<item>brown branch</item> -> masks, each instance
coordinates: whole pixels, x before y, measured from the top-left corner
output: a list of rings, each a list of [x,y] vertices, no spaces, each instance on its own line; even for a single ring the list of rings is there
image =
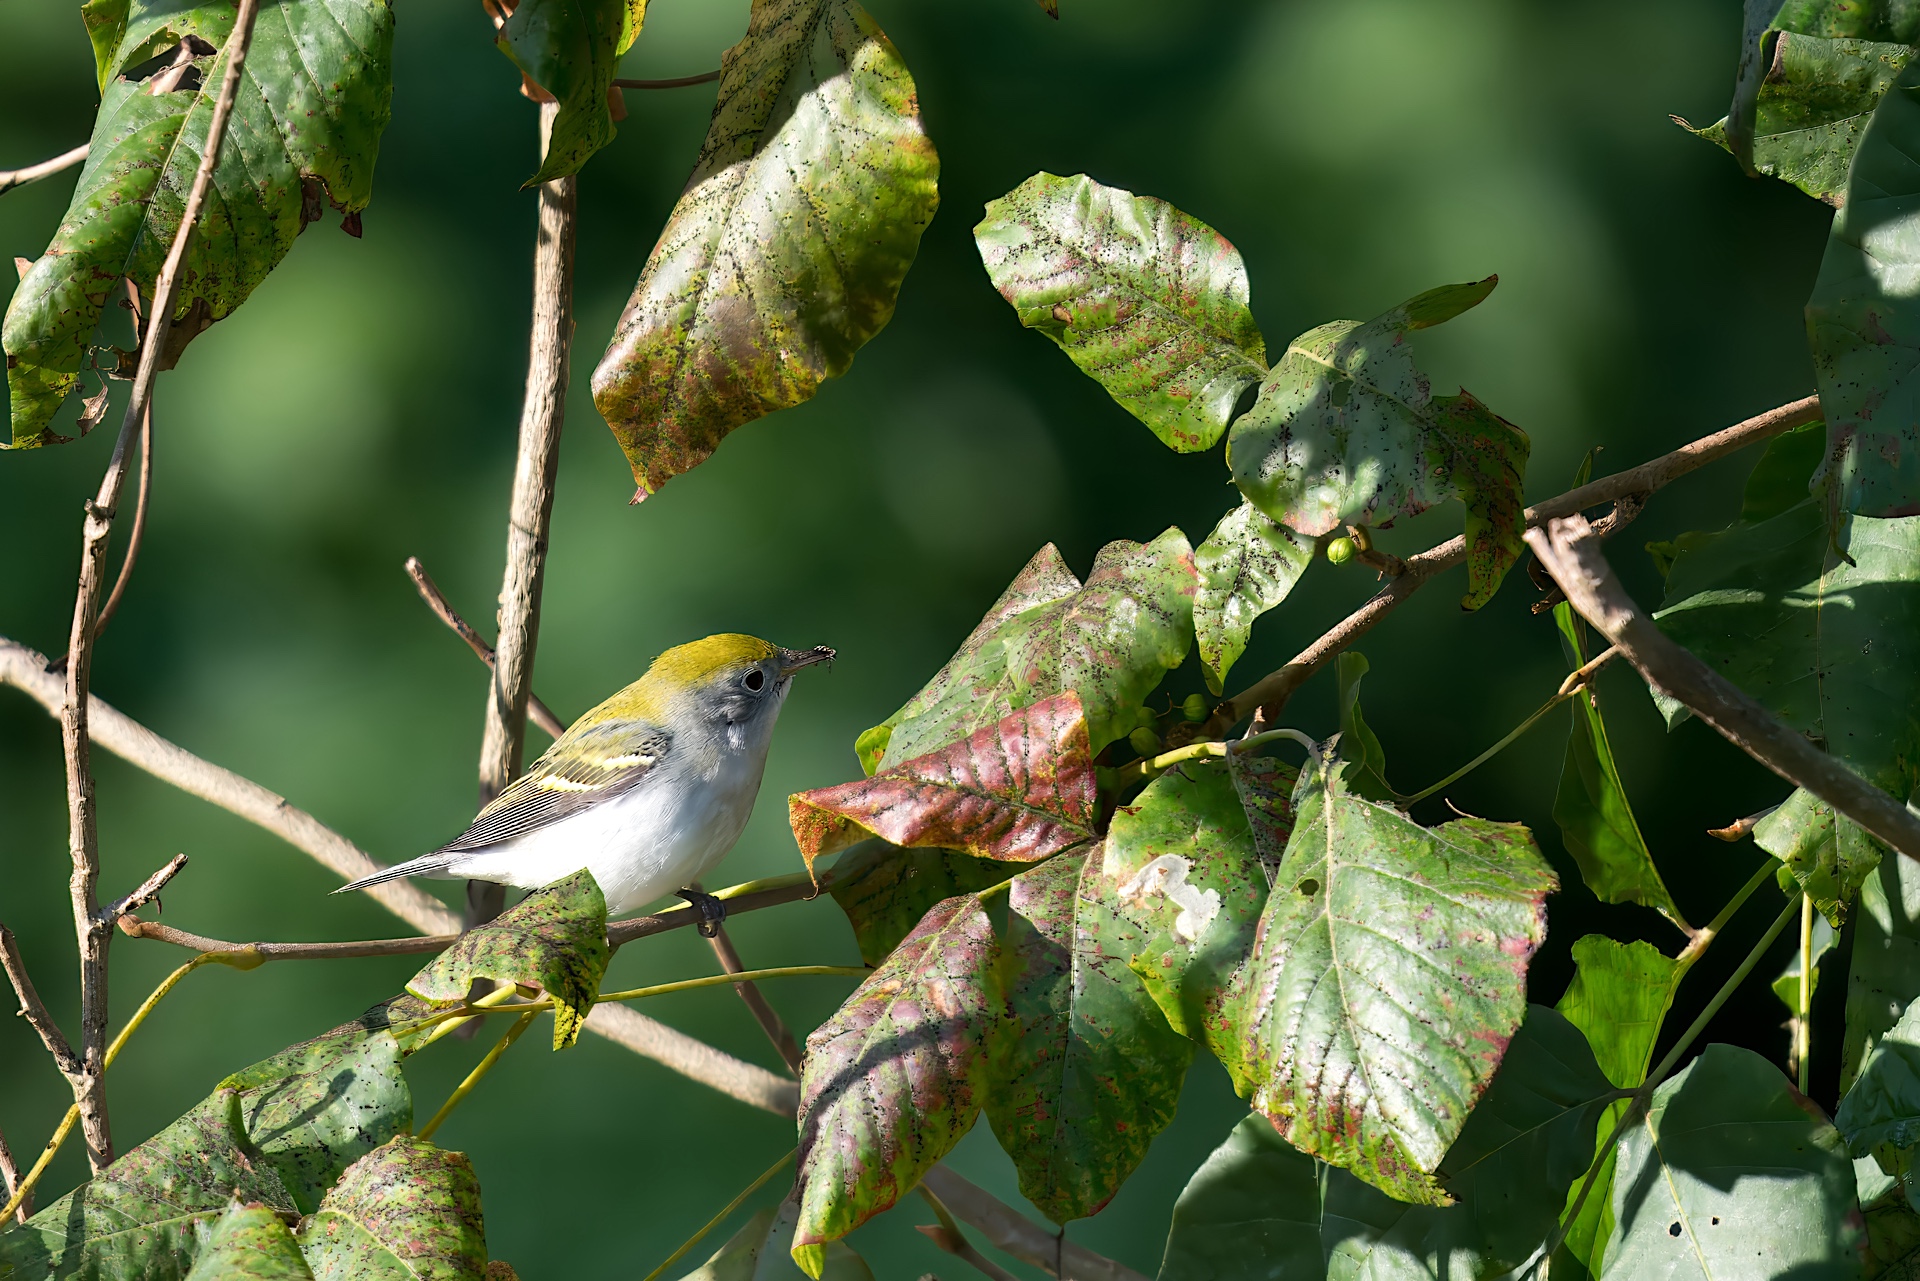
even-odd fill
[[[794,1035],[771,1005],[756,983],[748,980],[733,986],[781,1057],[796,1075],[802,1070],[802,1053]],[[723,970],[728,973],[739,973],[747,969],[722,924],[708,940]]]
[[[19,1012],[38,1035],[63,1075],[71,1080],[84,1074],[84,1066],[41,999],[26,968],[14,935],[4,924],[0,924],[0,963],[12,986],[19,1004]]]
[[[140,436],[141,465],[133,525],[129,535],[128,546],[113,586],[95,624],[94,635],[96,644],[116,612],[127,588],[144,539],[150,501],[153,471],[153,426],[152,405],[150,399],[142,416]],[[132,278],[128,277],[123,280],[128,297],[126,303],[131,313],[136,348],[144,341],[139,290]]]
[[[1708,834],[1724,842],[1736,843],[1750,835],[1760,823],[1778,809],[1779,805],[1773,805],[1739,819],[1720,829],[1709,829]]]
[[[409,557],[404,566],[422,599],[441,621],[467,644],[472,651],[491,671],[495,663],[495,652],[451,605],[418,558]],[[555,740],[564,734],[566,725],[530,689],[528,697],[529,719]]]
[[[985,1257],[958,1231],[941,1224],[916,1225],[916,1230],[928,1238],[940,1249],[962,1260],[993,1281],[1017,1281],[1014,1275]]]
[[[126,914],[116,918],[120,931],[129,937],[154,940],[184,947],[200,953],[243,954],[265,961],[319,959],[339,959],[399,955],[423,955],[442,951],[458,939],[458,934],[427,935],[395,939],[297,943],[259,941],[239,943],[202,936]]]
[[[719,892],[716,896],[725,901],[729,916],[815,897],[811,879],[804,873],[788,877],[770,878]],[[608,930],[609,943],[616,949],[637,939],[697,924],[702,918],[689,904],[663,910],[659,913],[610,923]]]
[[[0,172],[0,194],[61,172],[84,161],[88,155],[89,144],[83,144],[66,152],[44,161],[18,169]]]
[[[1682,703],[1738,747],[1789,782],[1810,791],[1880,840],[1910,857],[1920,860],[1920,817],[1777,720],[1766,709],[1664,633],[1634,603],[1615,578],[1586,519],[1575,514],[1526,533],[1528,545],[1576,609],[1620,650],[1651,685]]]
[[[1065,1242],[944,1165],[935,1165],[922,1180],[957,1218],[980,1230],[993,1246],[1066,1281],[1148,1281],[1142,1274],[1071,1241]]]
[[[160,892],[190,861],[185,853],[179,853],[129,894],[102,909],[102,915],[110,923],[117,921],[122,915],[136,910],[157,899]]]
[[[615,88],[650,90],[679,88],[714,82],[720,78],[722,71],[716,70],[689,76],[661,79],[615,79],[612,83]]]
[[[3,1134],[0,1134],[0,1187],[10,1201],[21,1185],[21,1172]],[[32,1194],[30,1189],[15,1211],[16,1222],[24,1225],[32,1215]]]

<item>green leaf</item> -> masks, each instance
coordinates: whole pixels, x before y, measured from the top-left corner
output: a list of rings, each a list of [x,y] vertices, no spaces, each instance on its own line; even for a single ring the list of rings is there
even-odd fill
[[[1844,1090],[1855,1080],[1866,1057],[1920,994],[1920,863],[1904,858],[1886,858],[1863,884],[1859,901],[1848,986],[1841,1086]]]
[[[776,1208],[768,1207],[758,1211],[699,1268],[685,1276],[681,1281],[753,1281],[756,1265],[768,1243],[768,1234],[776,1216]]]
[[[1903,1200],[1896,1204],[1866,1209],[1864,1215],[1867,1239],[1867,1256],[1862,1274],[1866,1281],[1911,1281],[1920,1274],[1920,1217]]]
[[[1833,808],[1803,789],[1795,789],[1790,798],[1756,825],[1752,834],[1758,847],[1780,859],[1795,883],[1809,895],[1830,924],[1838,929],[1862,884],[1880,862],[1884,847],[1852,822],[1835,814]]]
[[[609,93],[622,54],[630,47],[644,19],[646,0],[518,0],[498,32],[495,43],[528,80],[559,102],[543,164],[525,186],[532,186],[578,172],[590,156],[613,140],[615,129],[609,106]]]
[[[481,1281],[488,1271],[480,1189],[467,1157],[409,1136],[400,1136],[354,1163],[300,1229],[299,1241],[317,1281]]]
[[[1344,777],[1354,792],[1368,799],[1393,804],[1403,799],[1385,779],[1384,751],[1377,737],[1363,718],[1359,700],[1361,681],[1371,668],[1363,654],[1349,650],[1341,653],[1337,660],[1338,703],[1341,728],[1338,753],[1345,764]]]
[[[1469,589],[1461,601],[1462,610],[1475,611],[1492,599],[1506,574],[1523,553],[1526,524],[1523,482],[1531,445],[1526,434],[1462,390],[1457,396],[1434,398],[1440,434],[1451,446],[1450,483],[1466,509],[1464,528]]]
[[[1876,105],[1914,55],[1909,45],[1778,33],[1755,101],[1750,154],[1753,171],[1788,182],[1812,197],[1838,206],[1842,200],[1853,155]],[[1733,151],[1731,117],[1698,130],[1679,122],[1697,136]]]
[[[1774,0],[1771,7],[1778,11],[1771,23],[1777,30],[1822,37],[1862,39],[1911,45],[1920,42],[1920,12],[1902,0],[1788,0],[1784,3]]]
[[[1913,1007],[1881,1038],[1866,1057],[1856,1081],[1842,1099],[1834,1121],[1853,1157],[1875,1157],[1887,1173],[1904,1173],[1910,1161],[1911,1149],[1920,1144],[1920,1007]]]
[[[39,1211],[25,1226],[0,1235],[0,1274],[12,1281],[37,1281],[54,1276],[139,1277],[146,1281],[168,1281],[186,1276],[202,1246],[203,1237],[235,1198],[290,1216],[313,1211],[325,1190],[348,1165],[411,1123],[411,1097],[400,1071],[398,1046],[384,1029],[351,1024],[228,1077],[212,1095],[151,1139],[120,1156],[105,1172]]]
[[[171,52],[187,37],[223,49],[235,17],[231,3],[122,0],[88,12],[89,25],[101,63],[103,96],[86,159],[67,211],[47,250],[25,274],[13,294],[0,335],[7,357],[13,447],[29,447],[57,441],[47,424],[78,381],[96,325],[108,303],[121,297],[121,277],[131,277],[148,298],[180,222],[226,64],[224,52],[194,56],[180,87],[154,94],[169,72],[136,81],[129,76],[148,59]],[[165,363],[170,368],[191,338],[238,307],[264,279],[326,200],[351,217],[368,205],[379,140],[390,114],[393,14],[385,0],[270,0],[258,19],[228,133],[197,234],[189,240]]]
[[[1920,783],[1920,552],[1920,519],[1847,518],[1842,524],[1840,545],[1855,562],[1849,565],[1829,538],[1826,516],[1818,503],[1809,499],[1777,516],[1704,537],[1673,564],[1665,605],[1656,615],[1662,630],[1753,696],[1789,726],[1816,739],[1869,781],[1903,799]],[[1682,718],[1668,708],[1669,725]]]
[[[1787,1008],[1791,1018],[1804,1018],[1807,1013],[1800,1000],[1801,957],[1796,947],[1791,952],[1787,963],[1769,987]],[[1837,931],[1822,917],[1815,917],[1810,938],[1812,970],[1808,987],[1809,1005],[1817,995],[1823,960],[1828,953],[1836,949],[1839,941]]]
[[[1589,687],[1573,696],[1571,729],[1553,809],[1554,818],[1588,888],[1604,903],[1636,902],[1655,908],[1684,931],[1686,923],[1658,872],[1632,812],[1612,751],[1596,695]],[[1579,669],[1587,660],[1582,627],[1565,601],[1555,606],[1552,614],[1561,632],[1572,668]]]
[[[805,1275],[789,1255],[798,1209],[790,1199],[777,1209],[770,1207],[757,1212],[703,1267],[688,1275],[683,1281],[796,1281]],[[825,1246],[822,1271],[817,1281],[874,1281],[874,1274],[863,1258],[840,1240]]]
[[[1267,1119],[1257,1114],[1244,1119],[1194,1176],[1176,1204],[1159,1281],[1249,1281],[1269,1278],[1358,1281],[1491,1277],[1524,1262],[1552,1227],[1558,1208],[1593,1150],[1596,1114],[1611,1089],[1575,1029],[1549,1009],[1531,1007],[1498,1074],[1445,1161],[1450,1187],[1461,1203],[1447,1207],[1416,1206],[1393,1200],[1345,1171],[1322,1165],[1284,1142]]]
[[[1622,1139],[1613,1194],[1614,1230],[1607,1246],[1604,1277],[1622,1281],[1647,1277],[1725,1281],[1763,1281],[1790,1276],[1796,1281],[1858,1276],[1858,1240],[1853,1173],[1839,1135],[1773,1066],[1748,1050],[1712,1043],[1689,1067],[1657,1088],[1647,1114]]]
[[[1728,148],[1750,176],[1754,175],[1753,148],[1757,100],[1770,69],[1773,50],[1774,18],[1782,6],[1782,0],[1744,0],[1741,46],[1732,101],[1725,123],[1728,135]]]
[[[1615,1087],[1635,1089],[1645,1081],[1655,1043],[1687,968],[1642,940],[1623,943],[1601,935],[1586,935],[1572,945],[1576,976],[1556,1007],[1584,1035],[1602,1070]],[[1552,1263],[1554,1276],[1575,1277],[1600,1273],[1606,1243],[1613,1229],[1612,1196],[1616,1154],[1607,1140],[1627,1106],[1623,1100],[1607,1107],[1599,1120],[1592,1158],[1600,1160],[1601,1172]],[[1578,1187],[1568,1190],[1566,1209],[1570,1210]]]
[[[1431,1176],[1493,1075],[1525,1010],[1525,967],[1545,933],[1544,899],[1556,881],[1525,827],[1469,818],[1424,830],[1399,811],[1357,795],[1346,775],[1351,766],[1315,763],[1300,783],[1298,819],[1259,929],[1237,1018],[1258,1087],[1252,1100],[1292,1143],[1402,1200],[1438,1205],[1449,1199]]]
[[[1266,373],[1264,341],[1249,309],[1247,275],[1238,251],[1217,231],[1161,200],[1100,185],[1084,175],[1065,178],[1042,172],[986,206],[986,216],[973,232],[991,282],[1014,308],[1022,325],[1043,332],[1169,447],[1184,453],[1213,447],[1235,414],[1237,402]]]
[[[979,892],[1013,877],[1022,864],[975,857],[955,850],[935,848],[906,849],[875,838],[852,847],[836,860],[821,882],[849,918],[863,963],[877,967],[935,904],[957,895]]]
[[[251,1204],[233,1203],[217,1221],[187,1277],[187,1281],[313,1281],[312,1274],[296,1243],[292,1233],[274,1210],[258,1202]]]
[[[631,463],[639,500],[709,457],[728,433],[755,418],[809,400],[824,380],[845,373],[855,354],[892,316],[899,289],[937,205],[938,158],[922,127],[914,82],[896,51],[865,10],[851,0],[753,0],[746,37],[723,56],[717,106],[695,170],[647,262],[592,382],[594,399]]]
[[[861,736],[871,746],[882,729],[888,731],[879,768],[895,766],[994,724],[1020,708],[1066,691],[1076,692],[1085,710],[1092,754],[1127,736],[1137,724],[1138,711],[1166,674],[1184,662],[1193,639],[1192,602],[1198,586],[1193,554],[1183,534],[1175,527],[1146,545],[1120,540],[1103,546],[1084,585],[1074,577],[1050,543],[1034,556],[938,674],[884,724]]]
[[[809,868],[820,855],[842,849],[873,835],[900,846],[954,849],[981,858],[1021,862],[1037,861],[1095,837],[1099,797],[1087,739],[1087,727],[1077,696],[1069,691],[1023,707],[999,722],[936,751],[886,769],[872,777],[792,795],[788,801],[790,827]]]
[[[554,999],[554,1050],[574,1044],[593,1005],[611,955],[606,938],[607,911],[604,897],[591,872],[585,869],[535,891],[491,922],[474,927],[407,983],[408,993],[440,1005],[464,1001],[475,978],[537,985]]]
[[[1193,555],[1200,584],[1193,600],[1194,631],[1209,690],[1220,695],[1226,674],[1245,651],[1253,624],[1263,614],[1282,603],[1314,558],[1314,542],[1271,520],[1249,502],[1228,513]]]
[[[1123,884],[1095,853],[1061,856],[1012,880],[1000,962],[1009,1018],[992,1040],[985,1108],[989,1123],[1018,1170],[1021,1193],[1051,1221],[1063,1223],[1099,1212],[1144,1159],[1151,1140],[1172,1120],[1193,1051],[1192,1043],[1171,1028],[1127,962],[1146,941],[1144,933],[1114,906]]]
[[[1825,424],[1817,421],[1790,429],[1769,441],[1761,457],[1755,464],[1744,487],[1740,522],[1757,523],[1781,514],[1805,500],[1812,478],[1824,457],[1825,443]]]

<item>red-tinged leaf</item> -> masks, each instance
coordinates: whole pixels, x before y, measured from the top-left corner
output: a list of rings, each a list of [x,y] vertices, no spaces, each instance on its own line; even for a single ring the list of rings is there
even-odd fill
[[[790,796],[789,822],[810,870],[816,857],[844,848],[872,834],[904,847],[942,847],[997,860],[1033,862],[1095,837],[1098,791],[1079,696],[1068,691],[1017,710],[993,726],[868,778]]]
[[[1462,609],[1477,610],[1493,597],[1505,575],[1521,555],[1526,524],[1523,480],[1531,446],[1526,432],[1496,414],[1463,389],[1455,396],[1434,398],[1436,436],[1448,446],[1452,487],[1466,507],[1465,532],[1469,589],[1461,601]]]

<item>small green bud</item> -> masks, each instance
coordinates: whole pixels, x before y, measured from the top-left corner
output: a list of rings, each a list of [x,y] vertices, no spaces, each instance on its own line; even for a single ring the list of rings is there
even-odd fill
[[[1136,710],[1135,717],[1135,726],[1139,728],[1157,732],[1158,717],[1149,707],[1143,706]]]
[[[1152,730],[1142,727],[1132,731],[1128,738],[1129,745],[1142,757],[1152,756],[1160,752],[1161,740]]]
[[[1188,722],[1197,723],[1204,721],[1209,713],[1208,700],[1198,692],[1188,695],[1181,707],[1182,714]]]
[[[1353,558],[1356,550],[1355,543],[1351,538],[1342,536],[1329,542],[1325,550],[1326,559],[1332,564],[1344,564]]]

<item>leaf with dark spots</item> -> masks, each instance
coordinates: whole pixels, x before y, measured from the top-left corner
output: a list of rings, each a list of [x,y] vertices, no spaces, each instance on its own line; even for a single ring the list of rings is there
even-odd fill
[[[1465,536],[1469,590],[1460,602],[1463,610],[1477,610],[1493,597],[1508,570],[1517,562],[1524,548],[1523,536],[1526,526],[1523,481],[1531,444],[1524,432],[1491,411],[1464,390],[1455,396],[1434,399],[1435,432],[1450,456],[1449,472],[1453,489],[1465,507]]]
[[[1193,599],[1199,584],[1191,547],[1176,527],[1146,545],[1120,540],[1103,546],[1084,585],[1074,578],[1051,544],[1039,551],[939,673],[893,716],[861,737],[861,754],[877,748],[876,767],[891,767],[1000,721],[1018,708],[1067,691],[1076,693],[1085,709],[1091,753],[1127,736],[1138,723],[1139,710],[1164,676],[1184,662],[1194,636]]]
[[[529,81],[559,103],[542,166],[526,185],[531,186],[578,172],[587,159],[613,139],[615,132],[608,96],[620,59],[636,39],[645,16],[646,0],[509,0],[499,6],[508,11],[495,43]]]
[[[124,276],[149,295],[176,232],[200,157],[225,63],[224,49],[236,15],[232,3],[165,0],[98,0],[85,12],[101,70],[102,98],[84,165],[62,222],[13,295],[0,335],[7,357],[14,448],[53,442],[47,423],[77,386],[90,341],[109,299],[119,297]],[[318,179],[335,206],[351,213],[368,205],[379,141],[389,116],[393,15],[385,0],[267,0],[257,21],[239,93],[197,233],[188,242],[165,368],[197,333],[237,308],[287,253],[303,225],[303,182]],[[141,63],[178,50],[189,77],[133,79]]]
[[[1754,828],[1753,837],[1757,846],[1781,860],[1786,874],[1813,899],[1815,904],[1834,928],[1841,927],[1862,884],[1879,864],[1886,847],[1805,789],[1796,789],[1788,799]]]
[[[982,858],[1026,862],[1042,859],[1096,836],[1097,786],[1078,696],[1069,692],[1036,702],[957,742],[864,779],[789,796],[789,824],[810,869],[817,856],[844,848],[872,834],[899,846],[949,848]]]
[[[1443,1206],[1450,1198],[1432,1176],[1498,1066],[1525,1009],[1525,968],[1545,932],[1544,898],[1556,881],[1525,827],[1468,817],[1425,830],[1397,810],[1354,793],[1340,765],[1315,763],[1301,785],[1297,821],[1260,925],[1235,1015],[1256,1089],[1252,1100],[1293,1144],[1402,1200]]]
[[[596,405],[625,451],[638,486],[636,502],[708,458],[730,431],[760,416],[810,400],[823,380],[844,374],[857,351],[890,320],[902,282],[937,204],[938,158],[922,127],[914,83],[899,55],[865,10],[851,0],[754,0],[745,37],[723,55],[717,105],[694,172],[643,270],[592,382]]]
[[[350,1166],[320,1206],[300,1227],[299,1241],[317,1281],[485,1281],[487,1261],[479,1185],[467,1157],[410,1136],[400,1136]]]
[[[273,1209],[258,1202],[250,1204],[233,1203],[216,1222],[185,1281],[314,1281],[290,1229]]]
[[[945,899],[989,888],[1016,875],[1023,864],[975,857],[955,850],[935,848],[906,849],[875,838],[856,845],[838,857],[821,882],[848,917],[864,964],[877,967],[932,907]]]
[[[1254,621],[1283,602],[1314,558],[1314,541],[1271,520],[1250,503],[1245,503],[1225,516],[1193,555],[1199,582],[1193,605],[1195,634],[1209,690],[1220,695],[1226,674],[1246,649]]]
[[[1101,185],[1083,175],[1066,178],[1040,172],[1000,199],[990,201],[974,235],[989,276],[1024,325],[1044,333],[1168,446],[1183,453],[1209,449],[1225,431],[1242,393],[1259,381],[1266,371],[1264,342],[1249,308],[1246,272],[1238,251],[1212,228],[1160,200]]]
[[[465,1001],[474,978],[538,985],[554,999],[553,1049],[558,1050],[575,1042],[593,1005],[610,958],[606,934],[607,905],[591,871],[584,870],[533,892],[494,920],[472,928],[410,981],[406,989],[416,997],[441,1005]]]

